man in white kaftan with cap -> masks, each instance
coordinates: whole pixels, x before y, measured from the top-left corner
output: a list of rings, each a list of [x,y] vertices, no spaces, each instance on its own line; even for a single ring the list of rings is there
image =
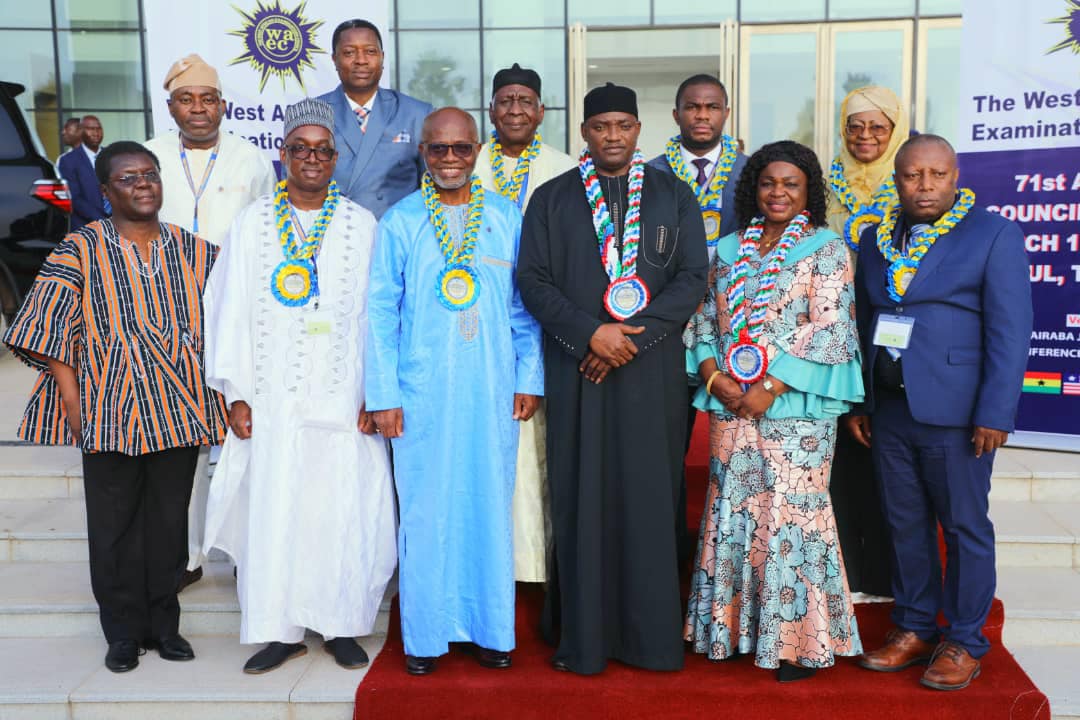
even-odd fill
[[[341,195],[332,179],[335,158],[332,109],[324,102],[308,99],[287,108],[281,160],[288,176],[275,192],[246,207],[234,224],[205,290],[207,383],[225,395],[230,427],[210,491],[205,546],[223,549],[237,561],[242,643],[270,643],[247,662],[245,673],[264,673],[307,651],[303,641],[306,627],[327,637],[326,649],[342,667],[363,667],[369,659],[353,638],[370,634],[396,560],[393,491],[386,442],[376,434],[364,407],[364,386],[367,280],[376,224],[372,214]]]

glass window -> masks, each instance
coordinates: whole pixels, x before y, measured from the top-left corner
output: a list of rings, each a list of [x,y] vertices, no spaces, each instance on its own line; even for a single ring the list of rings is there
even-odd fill
[[[111,32],[59,31],[58,36],[63,104],[67,107],[78,108],[103,107],[119,109],[142,109],[144,104],[143,89],[143,76],[140,58],[139,34],[132,32]]]
[[[904,34],[902,30],[893,30],[855,31],[837,32],[834,41],[834,96],[835,104],[832,111],[838,129],[846,120],[839,117],[840,105],[847,94],[853,90],[868,85],[879,85],[891,89],[899,97],[903,98],[902,73],[905,64],[904,51]],[[830,155],[838,150],[839,137],[835,134],[830,140]]]
[[[825,19],[825,0],[786,0],[782,2],[776,2],[772,0],[741,0],[741,22],[788,22]]]
[[[476,31],[460,31],[418,32],[398,31],[398,55],[400,66],[401,89],[408,94],[438,107],[452,105],[464,108],[482,108],[480,73],[480,33]]]
[[[7,160],[24,157],[25,152],[25,144],[11,115],[6,111],[7,105],[0,106],[0,160]],[[13,108],[13,112],[19,112]]]
[[[130,140],[138,142],[145,142],[148,138],[145,113],[139,111],[127,112],[119,112],[106,110],[98,111],[88,110],[80,114],[84,116],[89,115],[95,115],[102,124],[103,132],[103,146],[118,140]]]
[[[745,61],[749,62],[748,87],[740,89],[742,101],[749,104],[749,126],[742,129],[746,142],[748,154],[767,143],[783,139],[795,140],[813,148],[815,144],[816,59],[817,32],[755,33],[749,36],[749,50],[744,52]]]
[[[915,128],[923,132],[927,132],[949,137],[953,136],[957,129],[957,115],[960,86],[959,73],[943,71],[944,68],[959,68],[961,57],[961,28],[931,28],[926,31],[926,52],[927,64],[925,96],[926,108],[925,128]]]
[[[495,73],[500,69],[509,67],[516,62],[537,72],[541,76],[542,101],[547,105],[566,106],[565,30],[547,30],[497,30],[484,32],[484,57],[483,102],[485,108],[491,99],[491,83]]]
[[[570,23],[581,22],[587,26],[622,25],[641,25],[650,23],[650,0],[569,0],[568,10]]]
[[[659,25],[666,24],[701,24],[713,22],[721,22],[728,19],[735,19],[737,15],[737,0],[683,0],[677,3],[662,2],[658,1],[654,3],[655,15],[655,23]]]
[[[40,28],[47,29],[52,28],[52,14],[49,2],[41,0],[0,0],[0,27]]]
[[[138,28],[139,17],[138,0],[56,0],[57,27],[86,29],[105,28]]]
[[[24,116],[32,134],[36,135],[36,139],[39,146],[39,152],[43,152],[44,156],[48,159],[55,162],[61,153],[69,148],[60,146],[58,119],[55,110],[36,112],[24,112]]]
[[[0,67],[4,67],[2,79],[23,85],[27,90],[16,98],[16,102],[25,110],[48,108],[55,107],[57,96],[54,59],[52,44],[52,34],[48,31],[0,31]]]
[[[567,135],[566,110],[560,110],[546,109],[544,120],[539,129],[545,143],[563,151],[567,151]],[[574,143],[570,152],[575,157],[580,148],[579,143]],[[572,137],[580,139],[576,124],[571,132]]]
[[[553,2],[549,0],[484,0],[483,9],[483,23],[485,27],[527,27],[531,26],[564,27],[564,2]]]
[[[919,0],[919,16],[940,15],[961,15],[961,10],[962,0]]]
[[[397,0],[397,27],[401,29],[454,28],[474,28],[479,26],[479,10],[480,0]]]
[[[889,17],[911,17],[915,11],[915,5],[914,0],[829,0],[828,10],[830,19],[865,19]]]

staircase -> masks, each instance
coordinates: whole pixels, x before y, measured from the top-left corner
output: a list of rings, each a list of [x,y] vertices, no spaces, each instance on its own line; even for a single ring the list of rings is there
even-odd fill
[[[75,449],[10,445],[32,376],[9,356],[0,358],[0,444],[0,489],[0,720],[31,719],[123,720],[130,718],[225,720],[345,720],[352,717],[354,691],[367,670],[340,670],[321,648],[321,638],[308,637],[309,654],[265,675],[247,676],[240,669],[255,648],[238,644],[239,614],[231,565],[212,557],[203,580],[181,593],[182,633],[192,641],[198,659],[189,663],[168,663],[149,652],[131,674],[115,675],[102,666],[105,649],[89,584],[80,459]],[[1080,455],[1005,448],[996,459],[990,510],[997,530],[998,594],[1005,606],[1004,643],[1050,699],[1053,718],[1080,720]],[[362,641],[372,658],[382,647],[388,616],[385,603],[374,635]]]

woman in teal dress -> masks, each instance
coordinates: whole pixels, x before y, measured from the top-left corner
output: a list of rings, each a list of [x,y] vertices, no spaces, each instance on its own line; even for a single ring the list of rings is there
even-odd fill
[[[818,159],[810,149],[789,140],[767,145],[750,157],[736,189],[736,210],[741,230],[721,239],[710,272],[709,293],[686,330],[687,372],[701,379],[694,404],[710,414],[710,474],[684,633],[694,649],[715,661],[750,653],[758,667],[777,669],[780,681],[799,680],[835,663],[835,656],[858,655],[862,650],[844,570],[828,488],[838,417],[863,397],[855,323],[852,270],[843,240],[825,226],[825,187]]]

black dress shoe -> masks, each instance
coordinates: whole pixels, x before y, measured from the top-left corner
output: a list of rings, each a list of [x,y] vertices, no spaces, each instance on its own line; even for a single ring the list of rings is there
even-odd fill
[[[133,640],[122,640],[110,643],[105,660],[106,668],[115,673],[122,673],[135,669],[139,663],[138,657],[141,653],[138,642]]]
[[[405,657],[407,672],[412,675],[425,675],[433,673],[436,669],[436,657],[426,657],[407,655]]]
[[[159,655],[162,659],[172,661],[187,661],[195,659],[195,655],[189,642],[178,634],[171,636],[158,638],[156,642],[156,647]]]
[[[570,668],[567,663],[561,660],[557,659],[552,659],[551,662],[552,667],[557,671],[564,672],[571,672]]]
[[[185,570],[177,589],[178,594],[181,592],[187,587],[202,579],[203,575],[203,570],[201,566],[192,571]]]
[[[790,663],[786,661],[782,661],[777,672],[777,678],[779,682],[793,682],[809,678],[816,674],[817,668],[803,666]]]
[[[352,638],[338,637],[324,643],[324,649],[332,655],[338,665],[346,669],[356,669],[366,667],[369,663],[369,658],[364,649]]]
[[[275,641],[270,643],[262,650],[258,652],[249,659],[245,665],[243,671],[248,674],[259,674],[267,672],[280,666],[290,659],[301,656],[307,653],[307,647],[302,643],[288,644]]]
[[[511,660],[510,653],[481,647],[482,646],[474,646],[473,654],[479,664],[483,667],[491,669],[505,669],[511,667]]]

